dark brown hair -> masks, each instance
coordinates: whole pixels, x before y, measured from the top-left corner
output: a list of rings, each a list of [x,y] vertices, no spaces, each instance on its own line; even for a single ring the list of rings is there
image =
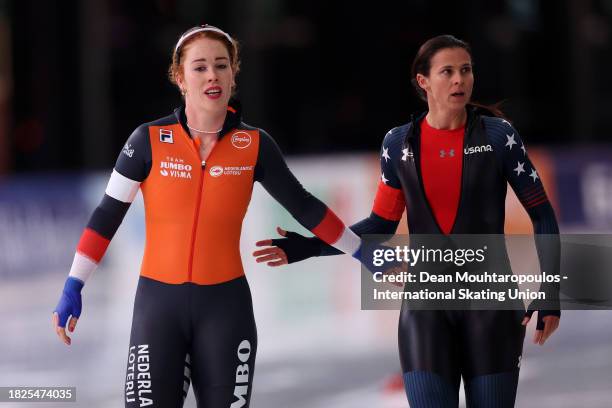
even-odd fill
[[[430,74],[432,58],[441,50],[451,48],[461,48],[465,50],[473,61],[472,51],[470,45],[466,42],[451,35],[439,35],[428,40],[420,47],[413,61],[411,72],[411,81],[418,95],[423,101],[427,102],[427,97],[426,93],[419,85],[416,79],[417,73],[428,77]],[[505,118],[504,114],[500,109],[501,102],[489,105],[481,104],[470,100],[469,105],[486,110],[496,116]]]

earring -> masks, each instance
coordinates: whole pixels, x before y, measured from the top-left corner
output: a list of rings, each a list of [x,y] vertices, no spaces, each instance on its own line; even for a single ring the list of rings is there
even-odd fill
[[[184,97],[187,93],[187,91],[185,89],[181,89],[181,93]]]

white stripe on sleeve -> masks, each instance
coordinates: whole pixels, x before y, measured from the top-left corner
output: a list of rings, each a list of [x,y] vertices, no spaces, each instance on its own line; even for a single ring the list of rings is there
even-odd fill
[[[347,254],[353,255],[357,252],[361,245],[361,238],[357,235],[351,230],[347,227],[345,227],[343,233],[336,242],[331,244],[336,248],[342,251]]]
[[[140,184],[140,182],[132,180],[124,176],[115,170],[113,170],[105,192],[108,196],[125,203],[132,203],[138,191]]]
[[[76,278],[80,280],[85,283],[95,270],[97,265],[94,261],[87,257],[77,252],[75,255],[70,271],[69,276]]]

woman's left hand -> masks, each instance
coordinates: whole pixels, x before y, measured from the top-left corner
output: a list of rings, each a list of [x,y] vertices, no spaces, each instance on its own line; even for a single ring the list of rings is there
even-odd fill
[[[279,266],[283,265],[288,264],[288,259],[286,254],[284,250],[279,247],[274,245],[274,239],[267,239],[256,242],[256,246],[261,247],[268,247],[254,252],[253,255],[256,259],[257,263],[267,262],[267,266]],[[279,227],[277,227],[277,231],[282,237],[286,237],[287,233],[288,232]]]
[[[533,339],[533,343],[536,344],[543,345],[546,341],[554,332],[559,326],[560,318],[557,316],[550,315],[543,317],[544,327],[542,330],[536,330]],[[532,316],[526,315],[522,321],[522,325],[526,326],[529,322]],[[537,313],[541,313],[539,310]]]

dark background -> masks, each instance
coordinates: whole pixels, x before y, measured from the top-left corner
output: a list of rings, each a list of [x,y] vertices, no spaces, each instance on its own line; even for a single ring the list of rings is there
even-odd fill
[[[476,77],[474,99],[486,104],[504,100],[503,108],[529,144],[571,145],[607,142],[611,133],[612,0],[398,1],[313,1],[299,0],[207,1],[185,0],[130,1],[0,1],[0,169],[4,174],[46,170],[85,170],[110,168],[130,132],[142,123],[167,115],[181,102],[177,91],[166,78],[172,50],[179,35],[193,25],[207,23],[219,26],[242,42],[242,71],[238,78],[238,95],[243,104],[245,122],[268,130],[287,154],[299,154],[378,150],[386,130],[406,122],[410,113],[423,108],[410,85],[410,64],[420,44],[432,36],[448,32],[472,44]]]

